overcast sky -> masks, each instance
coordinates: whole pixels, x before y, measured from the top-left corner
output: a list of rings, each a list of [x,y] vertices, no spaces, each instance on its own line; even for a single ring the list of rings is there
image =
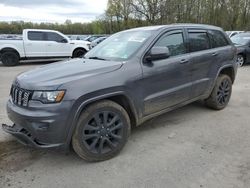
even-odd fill
[[[37,22],[57,22],[61,23],[65,22],[65,20],[69,19],[73,22],[88,22],[93,20],[100,15],[104,13],[108,0],[0,0],[0,21],[14,21],[19,20]]]

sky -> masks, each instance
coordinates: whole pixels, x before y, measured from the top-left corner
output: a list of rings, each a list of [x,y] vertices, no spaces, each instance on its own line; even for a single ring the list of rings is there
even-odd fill
[[[104,13],[107,5],[107,0],[0,0],[0,21],[21,21],[19,20],[30,22],[48,22],[55,23],[53,22],[63,23],[67,20],[71,20],[73,22],[89,22],[96,19],[99,16]]]

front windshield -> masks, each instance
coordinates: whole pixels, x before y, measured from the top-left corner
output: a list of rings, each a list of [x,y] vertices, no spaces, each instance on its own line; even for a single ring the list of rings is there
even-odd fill
[[[139,30],[135,31],[127,31],[118,33],[108,38],[91,50],[85,55],[85,58],[92,58],[110,60],[126,60],[138,50],[152,34],[152,31],[146,30],[147,31],[142,30],[138,31]]]
[[[246,36],[236,35],[237,36],[233,36],[231,39],[234,44],[242,45],[246,45],[250,40],[250,36]]]

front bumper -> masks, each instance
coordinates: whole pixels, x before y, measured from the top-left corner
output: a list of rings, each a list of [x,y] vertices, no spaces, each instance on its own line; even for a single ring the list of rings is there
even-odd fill
[[[72,105],[72,101],[64,101],[59,104],[38,104],[40,103],[33,104],[26,108],[15,105],[10,99],[7,104],[7,111],[9,119],[15,124],[12,126],[2,125],[3,130],[17,138],[21,143],[27,145],[38,148],[53,148],[66,149],[68,146],[67,140],[69,128],[70,123],[68,121],[70,112]]]
[[[58,148],[62,146],[62,144],[44,144],[37,142],[37,140],[33,137],[31,136],[33,135],[26,130],[20,126],[19,126],[15,124],[13,126],[9,126],[5,124],[2,124],[2,128],[5,132],[10,134],[14,136],[18,141],[24,145],[26,145],[37,148]]]

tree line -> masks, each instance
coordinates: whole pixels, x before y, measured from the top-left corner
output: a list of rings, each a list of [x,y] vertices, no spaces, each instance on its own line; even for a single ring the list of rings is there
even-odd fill
[[[0,33],[11,34],[9,33],[16,34],[21,33],[23,29],[27,28],[48,29],[52,29],[60,31],[66,34],[103,34],[101,33],[111,34],[121,30],[142,26],[167,24],[174,23],[197,23],[210,24],[222,27],[226,30],[250,30],[250,0],[109,0],[107,6],[105,13],[97,18],[95,21],[88,23],[73,23],[68,19],[64,24],[52,23],[35,23],[19,21],[20,22],[0,22]]]

